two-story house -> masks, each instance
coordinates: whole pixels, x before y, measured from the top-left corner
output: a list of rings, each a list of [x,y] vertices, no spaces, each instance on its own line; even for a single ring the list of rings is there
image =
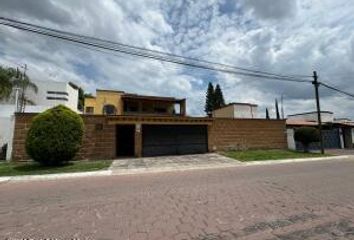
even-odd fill
[[[110,90],[105,90],[97,89],[95,97],[91,96],[85,98],[85,114],[89,114],[120,115],[146,115],[185,116],[186,114],[186,99],[178,99],[171,97],[149,96],[127,93],[122,91]]]

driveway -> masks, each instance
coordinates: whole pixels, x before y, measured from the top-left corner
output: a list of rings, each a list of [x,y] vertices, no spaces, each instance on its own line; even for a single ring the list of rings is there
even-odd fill
[[[226,168],[117,176],[37,182],[0,183],[1,200],[0,205],[0,239],[125,239],[129,240],[150,239],[154,240],[163,239],[220,240],[243,239],[260,239],[289,240],[318,239],[322,240],[335,239],[354,239],[354,173],[354,158],[345,160],[310,162],[257,166],[252,166],[245,168]]]
[[[241,162],[235,160],[216,153],[209,153],[205,154],[200,154],[177,156],[161,156],[157,157],[135,158],[121,159],[115,160],[110,168],[113,174],[131,174],[143,172],[161,172],[168,171],[191,170],[202,169],[219,168],[232,167],[241,165]]]

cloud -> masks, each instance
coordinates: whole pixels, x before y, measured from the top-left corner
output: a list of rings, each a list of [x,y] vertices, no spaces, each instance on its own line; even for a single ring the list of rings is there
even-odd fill
[[[244,4],[246,8],[251,10],[254,15],[258,18],[268,20],[275,20],[287,18],[291,17],[295,15],[297,11],[297,0],[244,0]]]
[[[285,74],[311,75],[313,70],[317,70],[321,81],[325,81],[353,93],[354,37],[352,30],[354,4],[349,1],[341,0],[334,1],[330,0],[208,0],[204,1],[122,0],[88,1],[84,0],[36,1],[5,0],[0,2],[0,16],[11,17],[59,29],[139,46],[222,63]],[[0,26],[0,64],[27,63],[31,77],[35,78],[64,81],[72,81],[82,86],[89,92],[94,92],[96,88],[112,88],[134,93],[183,97],[187,98],[188,113],[192,115],[203,115],[206,85],[210,81],[221,84],[226,100],[230,102],[252,102],[259,105],[260,116],[264,116],[265,106],[273,110],[275,98],[283,94],[286,114],[315,110],[313,86],[309,84],[288,83],[238,75],[229,75],[196,69],[115,53],[88,50],[82,47]],[[335,111],[340,117],[354,117],[351,110],[354,106],[354,101],[342,96],[335,92],[320,88],[322,109]]]

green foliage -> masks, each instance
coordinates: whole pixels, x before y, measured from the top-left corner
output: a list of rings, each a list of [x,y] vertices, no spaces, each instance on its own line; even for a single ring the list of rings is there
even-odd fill
[[[84,129],[84,124],[82,119],[79,115],[63,105],[59,105],[38,115],[33,119],[31,127],[27,135],[26,142],[26,150],[28,154],[34,160],[43,165],[60,165],[73,159],[80,148]]]
[[[85,97],[84,90],[81,88],[79,88],[78,91],[78,106],[77,106],[80,111],[84,111],[84,103]]]
[[[278,119],[279,121],[280,117],[280,116],[278,104],[278,101],[279,100],[275,99],[275,105],[276,115],[276,119]]]
[[[13,86],[14,88],[13,80],[16,76],[17,71],[15,69],[11,68],[4,68],[0,66],[0,100],[7,99],[10,97],[12,90]]]
[[[207,91],[206,96],[205,110],[206,114],[210,116],[212,112],[214,109],[215,102],[214,93],[214,88],[211,82],[209,82]]]
[[[225,103],[222,91],[219,84],[217,84],[215,90],[213,84],[210,82],[209,82],[207,91],[206,95],[206,99],[205,108],[204,110],[208,116],[211,116],[213,110],[217,109],[221,107],[225,106]]]
[[[222,91],[219,84],[217,84],[215,89],[214,96],[215,101],[214,104],[214,109],[215,109],[225,106],[225,103]]]
[[[269,111],[267,107],[266,110],[266,119],[270,120],[268,119],[270,119]]]
[[[295,134],[294,135],[295,141],[297,141],[301,142],[304,147],[304,151],[307,152],[308,152],[308,148],[310,144],[311,143],[320,141],[320,139],[319,130],[313,127],[302,127],[295,130]]]

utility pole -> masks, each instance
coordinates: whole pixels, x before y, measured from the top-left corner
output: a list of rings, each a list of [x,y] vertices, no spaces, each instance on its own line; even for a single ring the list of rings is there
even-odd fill
[[[22,88],[20,103],[20,111],[18,112],[24,112],[25,108],[25,80],[27,68],[27,64],[24,64],[24,71],[22,76],[21,74]]]
[[[314,79],[312,83],[313,84],[315,88],[316,104],[317,109],[318,125],[319,132],[320,138],[320,142],[321,154],[324,154],[324,147],[322,133],[322,127],[321,112],[320,108],[319,91],[319,87],[320,83],[318,81],[318,76],[316,71],[314,71],[313,74],[313,79]]]

